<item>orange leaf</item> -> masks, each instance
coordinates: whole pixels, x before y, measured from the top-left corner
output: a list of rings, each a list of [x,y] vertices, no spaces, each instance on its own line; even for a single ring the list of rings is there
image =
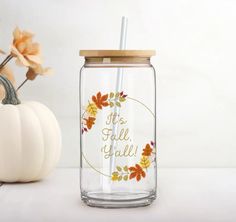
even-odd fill
[[[152,152],[152,150],[153,150],[149,144],[146,144],[146,146],[143,150],[143,151],[142,155],[145,156],[150,156]]]
[[[97,108],[102,109],[102,107],[105,107],[109,105],[108,101],[107,103],[108,95],[109,94],[106,94],[102,96],[101,93],[102,92],[98,92],[96,96],[92,96],[92,101],[96,104]]]
[[[140,181],[141,177],[139,173],[136,177],[136,180],[139,181]]]
[[[132,172],[134,173],[131,173],[129,179],[131,179],[136,177],[136,172]]]
[[[87,127],[89,128],[87,129],[91,129],[93,124],[96,122],[93,122],[97,119],[93,117],[89,117],[88,119],[85,119]]]
[[[142,168],[139,164],[136,164],[135,167],[131,167],[128,169],[132,172],[131,173],[129,177],[129,179],[137,178],[135,179],[138,181],[140,181],[143,176],[143,179],[146,175]]]

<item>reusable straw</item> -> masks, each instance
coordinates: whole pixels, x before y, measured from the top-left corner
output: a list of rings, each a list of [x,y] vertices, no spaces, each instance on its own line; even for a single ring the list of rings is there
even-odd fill
[[[128,20],[127,18],[123,16],[122,19],[121,27],[120,42],[119,48],[120,50],[124,50],[126,47],[126,42],[127,30]],[[104,168],[107,170],[106,174],[112,175],[113,170],[114,172],[115,164],[115,155],[113,155],[110,157],[110,161],[108,160],[110,162],[104,161],[103,164],[103,170]],[[116,83],[116,92],[120,92],[122,88],[123,82],[123,70],[122,68],[118,68],[117,70]],[[106,177],[102,176],[102,183],[103,191],[106,192],[111,192],[111,186],[112,180],[108,177]],[[111,149],[113,153],[115,153],[116,145],[117,142],[114,139],[111,143]],[[118,125],[116,124],[114,124],[112,130],[112,135],[114,135],[117,133],[118,129]],[[115,106],[114,107],[114,113],[120,114],[120,111],[119,107]]]
[[[126,47],[127,29],[128,24],[128,20],[127,18],[123,16],[122,18],[121,29],[120,40],[120,44],[119,48],[120,50],[124,50]],[[116,83],[116,92],[121,92],[122,87],[123,83],[123,68],[118,68],[117,72]],[[112,155],[110,159],[110,176],[113,171],[114,171],[115,163],[115,155]],[[116,135],[118,130],[118,124],[113,124],[112,133],[112,135]],[[112,152],[115,153],[116,145],[116,140],[113,140],[112,143]],[[117,113],[118,116],[120,112],[120,107],[116,106],[114,106],[114,113]]]

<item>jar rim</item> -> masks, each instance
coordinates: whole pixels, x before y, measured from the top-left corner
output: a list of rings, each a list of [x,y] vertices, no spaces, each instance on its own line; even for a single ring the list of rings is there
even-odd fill
[[[149,58],[156,55],[156,51],[154,50],[80,50],[80,56],[82,56],[86,58],[92,57],[95,58],[95,57],[102,58],[119,57],[137,57],[137,58],[141,57],[145,58]]]
[[[148,57],[85,57],[85,67],[126,67],[136,67],[151,66],[150,58]]]

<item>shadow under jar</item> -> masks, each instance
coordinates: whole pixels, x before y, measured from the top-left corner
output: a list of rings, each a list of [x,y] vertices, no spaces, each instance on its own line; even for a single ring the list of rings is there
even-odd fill
[[[82,200],[89,206],[108,208],[122,208],[146,206],[152,203],[156,196],[156,97],[156,81],[155,70],[150,61],[151,56],[155,56],[155,51],[151,50],[80,50],[80,56],[85,56],[85,62],[80,72],[80,157],[80,184]]]

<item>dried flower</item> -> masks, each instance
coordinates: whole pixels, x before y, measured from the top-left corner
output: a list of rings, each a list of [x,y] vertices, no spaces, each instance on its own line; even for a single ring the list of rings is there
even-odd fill
[[[32,37],[33,39],[33,34],[29,32],[25,31],[21,31],[18,27],[16,27],[13,33],[13,41],[11,47],[11,54],[12,56],[17,58],[17,64],[20,65],[31,67],[32,66],[33,67],[42,63],[42,61],[40,53],[40,45],[37,43],[33,42]]]
[[[2,50],[0,49],[0,54],[7,54]]]
[[[36,66],[34,68],[30,67],[29,68],[26,74],[27,79],[30,80],[34,80],[37,76],[38,75],[47,75],[52,73],[52,69],[48,67],[46,68],[44,68],[40,65]]]

